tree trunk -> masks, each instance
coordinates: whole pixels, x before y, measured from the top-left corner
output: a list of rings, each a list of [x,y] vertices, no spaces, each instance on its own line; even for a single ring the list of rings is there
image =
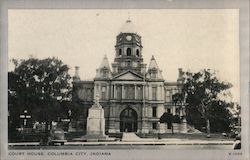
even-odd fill
[[[210,138],[211,134],[210,136],[210,122],[208,118],[206,118],[206,128],[207,134],[207,138]]]

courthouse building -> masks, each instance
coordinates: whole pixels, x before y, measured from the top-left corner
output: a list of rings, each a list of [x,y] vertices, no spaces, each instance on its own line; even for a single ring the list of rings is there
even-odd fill
[[[174,103],[171,96],[179,92],[180,92],[183,81],[181,68],[179,71],[179,76],[175,82],[165,82],[160,68],[157,64],[156,60],[153,55],[147,68],[143,58],[143,53],[142,38],[134,29],[133,23],[128,19],[116,37],[115,52],[115,57],[113,63],[109,64],[107,56],[104,57],[100,66],[96,70],[96,76],[90,81],[81,80],[79,74],[79,69],[77,66],[73,80],[73,101],[83,109],[81,124],[85,130],[86,128],[86,121],[88,113],[88,110],[92,105],[97,94],[100,96],[100,103],[104,109],[105,119],[105,129],[106,133],[136,132],[139,133],[153,133],[157,132],[159,119],[165,111],[171,113],[174,115],[179,115],[182,120],[184,113],[184,107],[182,103]]]

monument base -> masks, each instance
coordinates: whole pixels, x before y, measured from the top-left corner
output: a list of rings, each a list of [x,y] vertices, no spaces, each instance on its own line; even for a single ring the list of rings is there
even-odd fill
[[[106,141],[110,138],[106,135],[86,135],[81,138],[86,139],[87,142],[95,142],[102,141]]]

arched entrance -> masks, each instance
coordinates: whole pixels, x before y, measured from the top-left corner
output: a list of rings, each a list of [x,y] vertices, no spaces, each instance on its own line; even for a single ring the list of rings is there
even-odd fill
[[[123,110],[120,115],[120,132],[136,132],[137,130],[137,115],[136,111],[131,108],[127,108]]]

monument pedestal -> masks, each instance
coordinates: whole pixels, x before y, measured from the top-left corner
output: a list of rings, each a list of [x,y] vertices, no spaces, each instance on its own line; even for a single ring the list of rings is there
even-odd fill
[[[187,123],[186,119],[183,119],[180,130],[180,133],[187,133],[188,127],[187,128]]]
[[[109,137],[105,135],[105,124],[104,111],[100,105],[99,106],[95,104],[89,109],[89,114],[87,120],[87,132],[85,136],[84,136],[87,140],[88,141],[95,141],[104,140],[108,138]]]
[[[108,137],[109,136],[105,135],[105,124],[104,111],[101,105],[99,104],[98,97],[97,97],[94,105],[90,108],[89,109],[87,121],[87,128],[86,135],[82,137],[84,139],[88,141],[100,141],[108,139]]]

